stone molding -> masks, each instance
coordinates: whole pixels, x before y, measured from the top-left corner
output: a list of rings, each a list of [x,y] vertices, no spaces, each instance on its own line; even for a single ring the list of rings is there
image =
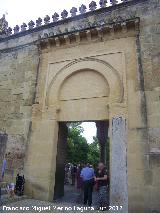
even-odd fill
[[[67,32],[61,32],[61,30],[57,28],[57,32],[44,33],[42,37],[40,37],[38,43],[37,43],[40,48],[41,49],[45,49],[51,47],[58,47],[71,44],[74,43],[79,43],[82,41],[89,41],[97,39],[102,40],[106,37],[108,38],[110,35],[113,39],[116,34],[117,33],[121,32],[121,35],[118,35],[122,37],[131,29],[138,33],[139,31],[139,22],[140,22],[139,18],[136,18],[128,20],[123,20],[123,19],[119,17],[119,21],[111,23],[104,23],[103,25],[99,25],[92,27],[83,28],[80,30],[76,29],[76,28],[72,31],[65,33]]]
[[[52,80],[48,87],[47,86],[45,106],[49,106],[59,102],[58,98],[59,90],[59,89],[67,77],[77,72],[77,64],[79,70],[88,69],[95,70],[95,71],[100,73],[105,78],[109,85],[110,92],[109,96],[110,100],[110,103],[115,102],[121,103],[123,99],[124,93],[123,83],[122,82],[118,72],[108,63],[102,60],[94,58],[89,57],[81,59],[77,59],[71,62],[67,65],[62,68]],[[118,93],[115,93],[114,88],[115,84],[119,88],[117,89]],[[53,91],[55,92],[53,94],[52,90]],[[107,80],[110,79],[110,81]]]

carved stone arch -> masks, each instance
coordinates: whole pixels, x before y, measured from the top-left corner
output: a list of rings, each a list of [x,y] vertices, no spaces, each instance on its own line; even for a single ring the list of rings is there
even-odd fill
[[[108,97],[110,92],[109,90],[109,86],[108,82],[101,73],[97,72],[97,70],[90,69],[86,68],[88,69],[82,69],[78,70],[67,76],[67,77],[63,82],[60,87],[57,96],[59,101],[63,101],[72,100],[98,98]]]
[[[92,70],[99,73],[101,75],[105,78],[108,83],[109,87],[110,94],[109,95],[109,99],[110,103],[117,102],[119,103],[122,102],[123,94],[123,85],[119,74],[117,70],[113,68],[110,64],[102,60],[97,59],[89,57],[81,59],[77,59],[71,62],[65,66],[55,75],[50,84],[47,91],[46,98],[46,106],[51,106],[57,103],[58,101],[58,96],[60,88],[63,83],[67,78],[75,73],[80,70]]]

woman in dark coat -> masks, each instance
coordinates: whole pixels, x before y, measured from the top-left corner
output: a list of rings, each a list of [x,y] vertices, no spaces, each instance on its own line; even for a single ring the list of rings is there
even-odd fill
[[[77,189],[81,190],[83,187],[83,181],[81,177],[80,176],[82,168],[82,167],[79,163],[77,170],[76,178],[77,180]]]

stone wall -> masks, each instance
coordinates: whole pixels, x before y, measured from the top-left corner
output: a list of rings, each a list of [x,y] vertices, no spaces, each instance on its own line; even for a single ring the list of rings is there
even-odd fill
[[[37,71],[38,62],[39,58],[38,54],[37,47],[32,45],[22,49],[17,50],[13,49],[6,52],[0,54],[0,109],[0,129],[4,129],[8,135],[8,141],[6,149],[7,156],[8,162],[8,169],[14,169],[15,174],[19,170],[23,170],[23,160],[25,155],[26,145],[27,140],[29,136],[29,130],[31,127],[31,113],[32,105],[34,101],[35,91],[35,87]]]
[[[140,23],[139,34],[137,34],[135,47],[137,52],[137,73],[131,72],[126,73],[128,81],[127,84],[128,94],[133,94],[128,91],[132,88],[139,99],[130,96],[127,98],[128,114],[128,142],[127,146],[128,160],[128,170],[129,168],[128,178],[129,212],[137,213],[157,211],[160,211],[160,205],[159,201],[160,193],[160,184],[159,180],[160,172],[160,157],[159,153],[160,145],[160,73],[159,69],[160,65],[160,12],[160,4],[159,0],[141,0],[139,1],[133,0],[120,5],[115,5],[109,8],[104,8],[57,22],[16,34],[0,40],[0,129],[4,129],[8,135],[7,152],[11,156],[10,159],[16,170],[23,169],[23,162],[27,147],[27,145],[30,141],[30,137],[32,126],[31,120],[32,106],[35,101],[41,100],[36,91],[40,90],[36,87],[39,80],[38,73],[45,68],[40,66],[44,56],[39,53],[37,39],[51,37],[59,34],[64,35],[74,32],[78,32],[85,28],[86,29],[104,24],[121,21],[132,18],[139,17]],[[139,104],[141,113],[137,120],[137,112],[139,109]],[[126,53],[126,60],[130,57]]]

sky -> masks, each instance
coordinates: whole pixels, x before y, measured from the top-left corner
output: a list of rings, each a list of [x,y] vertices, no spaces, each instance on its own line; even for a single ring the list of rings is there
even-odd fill
[[[3,14],[6,14],[6,18],[9,23],[9,26],[13,28],[16,24],[17,25],[21,26],[24,21],[27,25],[30,20],[36,21],[40,16],[42,19],[47,15],[51,16],[50,17],[56,12],[60,15],[63,10],[65,9],[69,12],[72,7],[76,7],[78,8],[83,4],[87,5],[87,10],[89,5],[89,4],[92,0],[0,0],[0,16],[1,18]],[[97,2],[97,6],[99,7],[99,0],[94,0],[95,1]],[[108,7],[111,3],[107,3]]]
[[[84,122],[80,125],[84,128],[84,132],[82,134],[87,140],[88,143],[92,143],[93,141],[93,136],[96,136],[96,130],[97,132],[96,125],[94,122]]]
[[[13,28],[17,23],[20,26],[23,22],[28,23],[31,19],[35,22],[38,17],[41,17],[42,19],[47,15],[51,16],[56,12],[60,14],[63,10],[63,9],[67,9],[68,13],[73,6],[79,8],[80,5],[81,7],[81,4],[85,4],[88,9],[88,6],[91,1],[92,0],[0,0],[0,16],[2,17],[3,14],[6,14],[6,18],[9,23],[9,26]],[[94,0],[98,3],[100,1],[98,0]]]

